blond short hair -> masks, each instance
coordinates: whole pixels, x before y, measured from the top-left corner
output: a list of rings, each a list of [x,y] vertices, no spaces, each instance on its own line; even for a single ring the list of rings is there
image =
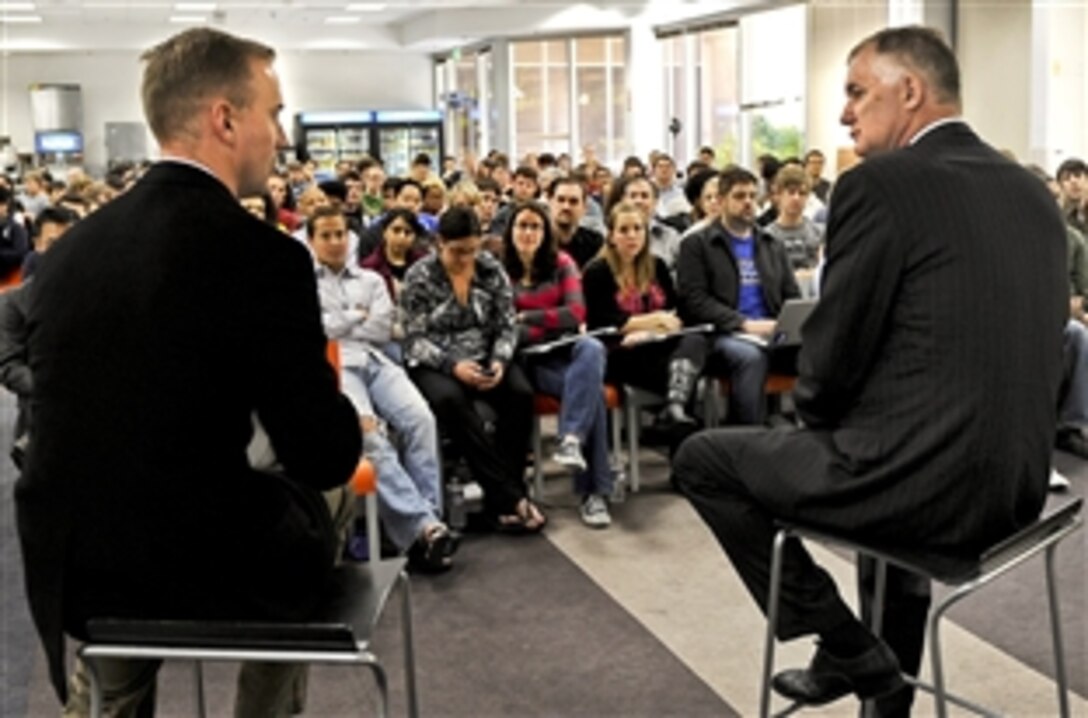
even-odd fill
[[[268,46],[206,27],[185,30],[143,53],[141,58],[146,64],[141,89],[144,112],[153,133],[160,142],[174,139],[187,132],[203,101],[216,93],[224,93],[230,102],[240,108],[247,107],[253,100],[251,61],[256,60],[271,62],[275,56],[274,50]]]

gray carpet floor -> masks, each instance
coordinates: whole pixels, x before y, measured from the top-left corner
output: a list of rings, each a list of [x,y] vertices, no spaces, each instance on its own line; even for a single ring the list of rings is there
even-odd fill
[[[738,714],[595,581],[546,538],[468,535],[453,573],[435,577],[412,577],[421,709],[425,716],[711,716]],[[7,457],[13,413],[11,396],[0,392],[0,718],[34,718],[58,715],[26,609],[11,498],[14,470]],[[1034,562],[987,590],[984,599],[975,599],[952,611],[952,620],[1048,676],[1053,674],[1041,564]],[[1088,531],[1067,540],[1059,554],[1069,674],[1078,693],[1088,696],[1088,594],[1085,587]],[[312,673],[308,715],[329,717],[366,714],[374,692],[368,675],[342,668],[318,667]],[[185,665],[167,665],[160,678],[160,716],[192,716],[191,677]],[[404,714],[397,613],[395,607],[387,613],[375,642],[378,654],[387,657],[393,698],[392,715]],[[233,691],[234,666],[207,667],[211,715],[229,715]],[[1057,452],[1054,463],[1074,481],[1071,493],[1051,499],[1064,502],[1072,495],[1084,495],[1088,480],[1088,463]],[[644,478],[651,491],[664,490],[664,467],[655,461]],[[639,497],[631,497],[624,511],[638,510]],[[648,531],[669,530],[653,521]]]

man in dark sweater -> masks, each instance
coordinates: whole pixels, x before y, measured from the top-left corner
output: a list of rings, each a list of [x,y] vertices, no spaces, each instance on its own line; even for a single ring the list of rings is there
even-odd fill
[[[586,212],[586,192],[585,185],[575,179],[562,177],[555,180],[549,187],[547,192],[553,227],[560,249],[570,255],[581,269],[598,254],[604,241],[603,236],[589,227],[582,226],[581,222]]]

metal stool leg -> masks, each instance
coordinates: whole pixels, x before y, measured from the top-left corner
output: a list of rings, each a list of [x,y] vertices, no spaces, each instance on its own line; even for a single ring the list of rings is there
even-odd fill
[[[1054,555],[1057,544],[1053,544],[1047,547],[1045,558],[1045,565],[1053,648],[1055,656],[1055,667],[1060,717],[1067,718],[1071,715],[1068,697],[1068,691],[1059,608],[1059,604],[1054,564]]]
[[[789,536],[787,530],[779,530],[774,537],[767,611],[767,624],[765,641],[762,684],[760,700],[760,718],[768,718],[770,714],[771,688],[771,679],[773,670],[776,634],[782,566],[782,555],[785,542]]]
[[[97,665],[93,659],[81,655],[80,659],[84,665],[89,682],[90,692],[90,718],[101,718],[103,714],[103,694]]]
[[[533,464],[535,501],[539,502],[543,501],[544,488],[543,483],[543,465],[541,427],[541,421],[540,417],[534,414],[532,424],[532,438]]]
[[[639,442],[639,407],[632,390],[626,389],[625,403],[626,427],[628,438],[628,447],[630,466],[630,487],[632,494],[640,491]]]
[[[947,709],[944,679],[942,667],[941,652],[939,636],[939,623],[943,610],[943,606],[936,610],[932,611],[927,619],[927,625],[926,629],[929,640],[929,648],[931,656],[933,691],[937,718],[947,718]]]
[[[204,684],[202,662],[198,660],[194,662],[195,702],[196,700],[196,713],[199,718],[205,718],[206,714],[206,706]]]
[[[418,697],[415,670],[415,661],[410,583],[407,573],[401,572],[399,579],[402,601],[402,639],[404,643],[405,675],[405,684],[408,706],[408,714],[410,718],[418,718],[419,712]]]
[[[376,714],[378,718],[387,718],[388,714],[388,681],[384,670],[374,655],[368,652],[366,652],[360,655],[361,663],[367,667],[373,674],[378,691],[377,711]]]

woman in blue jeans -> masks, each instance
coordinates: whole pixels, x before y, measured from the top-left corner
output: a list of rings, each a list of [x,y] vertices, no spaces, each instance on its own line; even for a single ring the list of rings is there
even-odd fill
[[[575,489],[582,497],[580,514],[584,523],[595,528],[604,528],[611,524],[607,497],[611,494],[612,484],[607,445],[607,416],[602,387],[607,355],[601,342],[590,336],[575,337],[586,319],[579,269],[570,256],[559,250],[546,211],[535,202],[515,206],[503,238],[504,264],[513,286],[519,331],[519,345],[523,350],[528,375],[535,390],[560,398],[559,432],[560,442],[553,460],[575,471]],[[545,352],[548,343],[563,337],[573,339]]]

